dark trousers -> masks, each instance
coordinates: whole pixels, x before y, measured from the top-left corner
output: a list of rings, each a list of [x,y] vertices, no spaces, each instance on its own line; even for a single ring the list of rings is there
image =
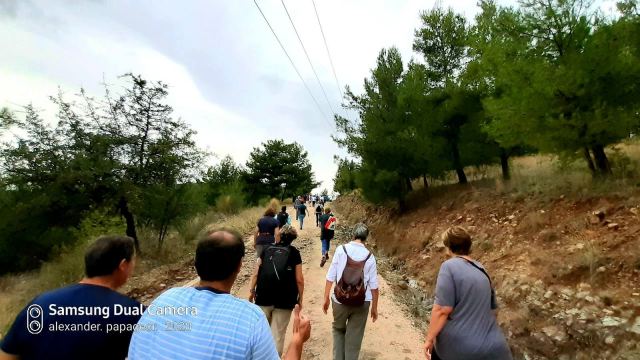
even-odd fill
[[[316,226],[318,227],[320,223],[320,219],[321,213],[315,213],[316,217]]]

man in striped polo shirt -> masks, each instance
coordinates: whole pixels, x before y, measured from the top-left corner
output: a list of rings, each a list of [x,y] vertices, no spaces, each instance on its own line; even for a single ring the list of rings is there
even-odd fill
[[[139,321],[132,337],[129,349],[129,359],[239,359],[270,360],[279,359],[269,325],[262,310],[255,305],[230,295],[230,291],[241,268],[245,249],[241,235],[234,231],[222,230],[210,233],[198,242],[195,259],[195,267],[201,280],[197,287],[169,289],[152,302]],[[303,344],[310,336],[310,321],[300,314],[300,308],[294,311],[294,334],[284,360],[300,359]]]

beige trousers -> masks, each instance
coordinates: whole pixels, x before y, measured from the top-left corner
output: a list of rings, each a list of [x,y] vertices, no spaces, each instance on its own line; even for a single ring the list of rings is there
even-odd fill
[[[291,316],[292,310],[282,309],[275,308],[274,306],[259,306],[265,314],[268,321],[271,327],[272,335],[276,344],[276,348],[280,356],[282,356],[286,332]]]

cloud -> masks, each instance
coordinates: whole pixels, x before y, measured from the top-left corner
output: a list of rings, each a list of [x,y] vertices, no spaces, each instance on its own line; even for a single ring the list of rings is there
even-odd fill
[[[245,162],[252,148],[269,139],[281,138],[288,142],[297,141],[307,149],[318,180],[323,181],[321,188],[331,188],[336,165],[333,161],[334,154],[347,155],[329,138],[334,129],[329,107],[340,111],[340,96],[311,1],[285,1],[329,99],[327,103],[299,44],[280,1],[259,0],[260,5],[322,108],[322,115],[280,48],[252,1],[201,0],[185,2],[145,0],[135,1],[30,1],[4,0],[0,9],[5,15],[0,23],[0,72],[0,106],[33,103],[44,109],[52,109],[46,97],[55,94],[59,85],[65,92],[74,93],[82,86],[93,94],[102,94],[102,80],[118,85],[117,76],[129,72],[142,75],[151,80],[162,80],[171,86],[169,100],[175,111],[198,132],[197,144],[221,156],[230,154],[239,162]],[[407,63],[412,56],[413,31],[419,24],[419,11],[432,8],[433,1],[409,0],[387,1],[356,0],[350,1],[324,0],[315,2],[341,86],[349,85],[356,93],[362,91],[362,84],[382,47],[397,46]],[[444,1],[471,17],[477,11],[474,0]]]

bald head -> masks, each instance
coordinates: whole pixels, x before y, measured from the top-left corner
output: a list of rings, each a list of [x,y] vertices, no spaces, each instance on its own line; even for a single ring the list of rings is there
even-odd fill
[[[198,241],[195,258],[195,264],[196,270],[201,279],[205,281],[222,281],[227,280],[234,276],[240,265],[242,258],[245,253],[245,247],[241,235],[234,230],[222,229],[209,233]]]

